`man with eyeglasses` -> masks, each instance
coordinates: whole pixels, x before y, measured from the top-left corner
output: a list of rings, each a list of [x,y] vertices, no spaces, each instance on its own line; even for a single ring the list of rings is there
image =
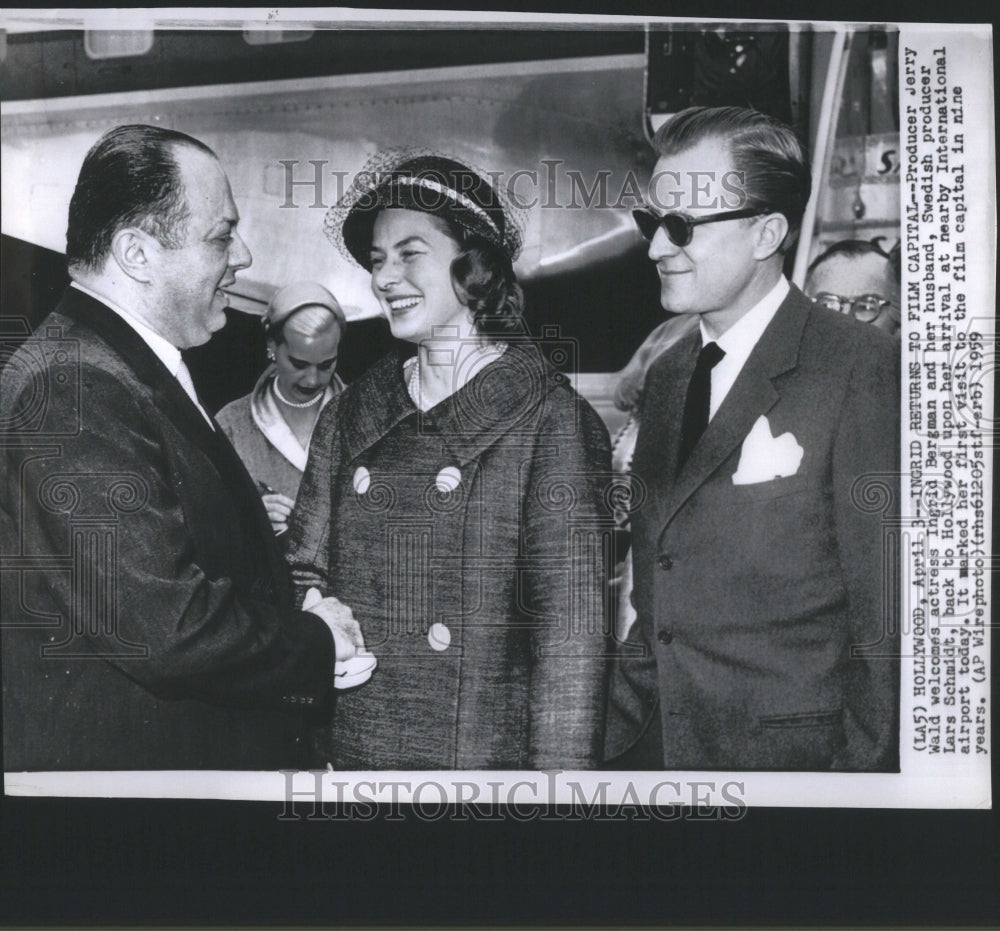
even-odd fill
[[[696,316],[699,324],[658,357],[647,373],[638,419],[631,521],[636,619],[620,649],[612,679],[606,746],[607,767],[614,769],[737,769],[891,771],[898,767],[898,624],[893,612],[895,575],[888,549],[892,513],[898,505],[899,431],[899,352],[895,341],[852,318],[815,305],[782,276],[784,258],[795,242],[810,190],[810,171],[792,130],[770,117],[742,108],[691,108],[672,117],[653,138],[659,156],[644,209],[635,216],[659,275],[663,308],[676,314]]]
[[[898,248],[887,254],[875,241],[845,240],[833,244],[816,258],[809,267],[805,283],[805,292],[823,306],[848,315],[893,335],[900,333],[900,272]]]

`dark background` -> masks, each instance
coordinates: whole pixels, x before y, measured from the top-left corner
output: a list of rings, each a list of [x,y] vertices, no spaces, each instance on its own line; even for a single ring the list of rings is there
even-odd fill
[[[999,913],[995,818],[986,812],[802,811],[751,810],[741,822],[621,822],[421,822],[414,819],[353,822],[278,821],[281,804],[183,801],[3,800],[3,877],[0,881],[0,919],[13,927],[46,923],[198,925],[220,922],[232,927],[399,925],[403,927],[489,924],[640,925],[881,925],[933,927],[995,923]]]

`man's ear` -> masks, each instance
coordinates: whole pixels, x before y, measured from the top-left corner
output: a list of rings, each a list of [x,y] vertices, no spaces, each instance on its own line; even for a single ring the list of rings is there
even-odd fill
[[[780,248],[788,233],[789,225],[786,217],[780,213],[771,213],[759,219],[756,224],[756,235],[754,255],[758,260],[765,260],[771,258]]]
[[[148,283],[152,277],[152,262],[155,258],[155,251],[158,246],[147,233],[135,228],[124,228],[114,234],[111,244],[111,254],[119,268],[129,277],[139,282]]]

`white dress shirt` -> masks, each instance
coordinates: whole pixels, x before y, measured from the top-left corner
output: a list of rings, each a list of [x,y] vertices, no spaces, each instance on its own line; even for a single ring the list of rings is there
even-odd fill
[[[175,377],[209,425],[214,429],[211,418],[202,406],[195,391],[192,379],[179,349],[136,317],[110,299],[96,292],[77,281],[72,281],[70,286],[84,293],[108,307],[126,322],[143,340],[166,367],[170,374]]]
[[[702,344],[706,345],[713,341],[726,353],[711,371],[711,393],[709,411],[709,421],[714,416],[737,379],[749,356],[789,292],[790,286],[786,278],[782,275],[776,285],[720,337],[715,339],[707,333],[704,322],[700,321]]]

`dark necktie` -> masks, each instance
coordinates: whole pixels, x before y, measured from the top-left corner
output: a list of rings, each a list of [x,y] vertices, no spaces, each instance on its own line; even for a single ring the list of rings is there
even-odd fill
[[[725,353],[716,343],[711,342],[702,347],[699,353],[694,371],[689,384],[686,396],[678,451],[677,472],[679,472],[707,426],[709,418],[711,391],[711,372],[715,365],[724,357]]]

